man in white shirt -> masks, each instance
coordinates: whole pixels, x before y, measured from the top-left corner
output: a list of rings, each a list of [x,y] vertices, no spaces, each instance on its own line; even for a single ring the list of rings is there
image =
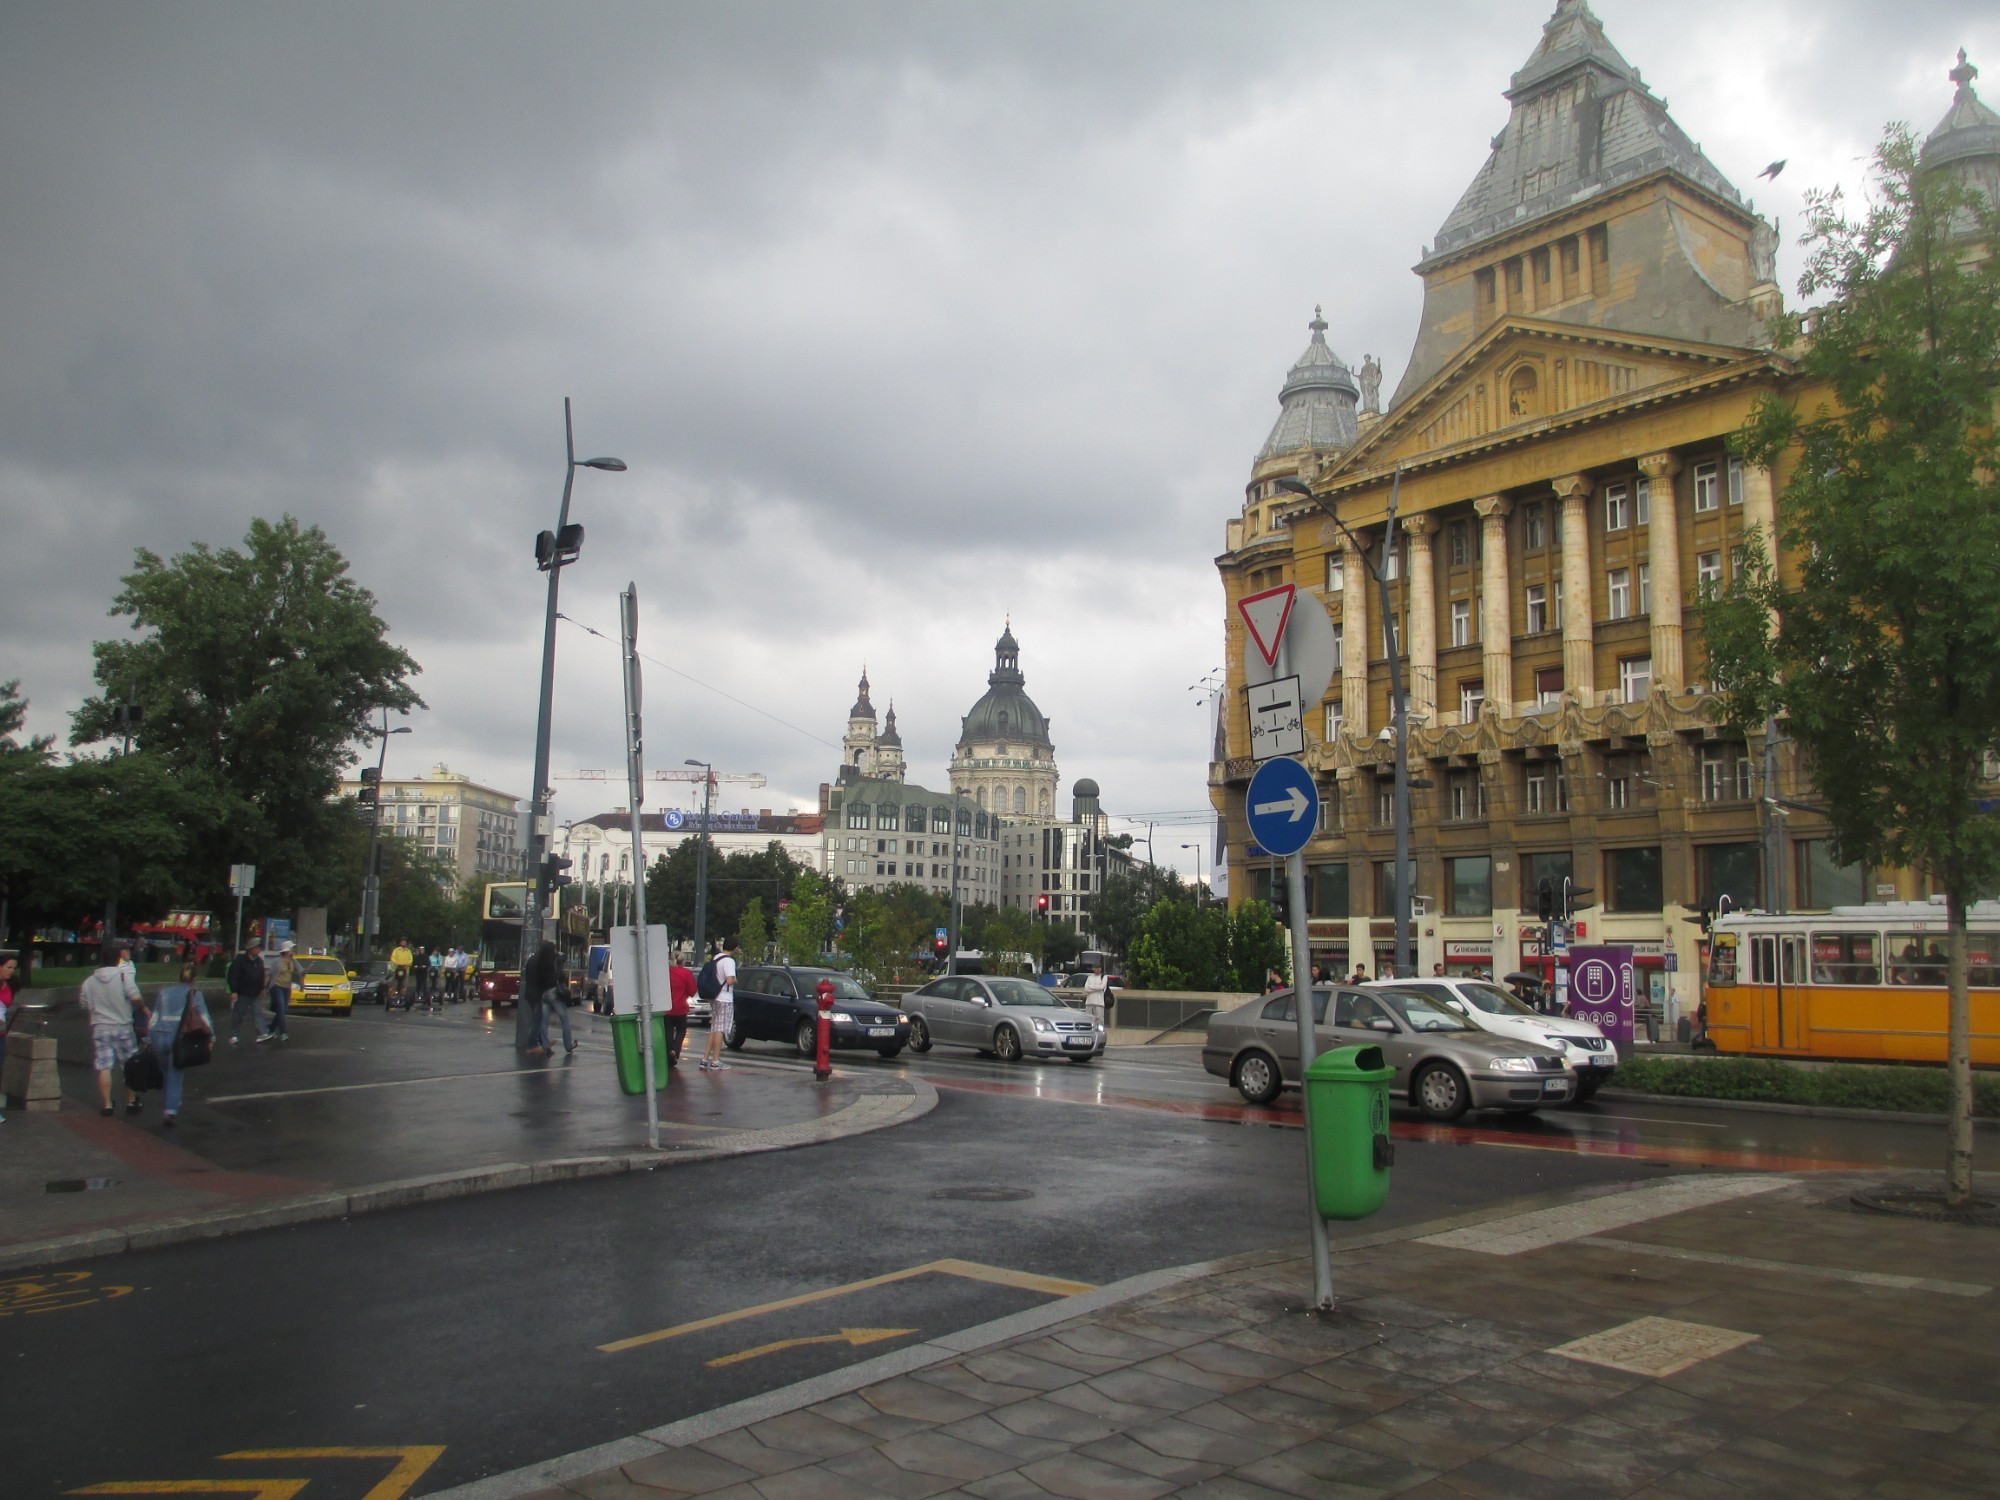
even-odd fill
[[[735,960],[736,942],[735,938],[724,938],[713,961],[717,992],[711,1003],[711,1016],[708,1036],[701,1068],[707,1071],[721,1071],[725,1068],[721,1058],[724,1041],[733,1026],[734,987],[738,968]]]
[[[1084,1007],[1101,1030],[1107,1026],[1107,1013],[1106,998],[1108,981],[1101,967],[1094,966],[1084,984]]]
[[[122,1073],[123,1064],[136,1054],[139,1044],[134,1021],[147,1013],[128,954],[95,970],[81,985],[78,999],[89,1020],[102,1116],[113,1116],[112,1081],[114,1072]],[[126,1089],[126,1114],[138,1114],[140,1107],[139,1094]]]

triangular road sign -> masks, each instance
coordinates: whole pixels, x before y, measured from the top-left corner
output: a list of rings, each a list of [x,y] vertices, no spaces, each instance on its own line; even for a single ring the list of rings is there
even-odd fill
[[[1240,599],[1238,607],[1257,647],[1267,664],[1274,666],[1296,596],[1296,585],[1287,584]]]

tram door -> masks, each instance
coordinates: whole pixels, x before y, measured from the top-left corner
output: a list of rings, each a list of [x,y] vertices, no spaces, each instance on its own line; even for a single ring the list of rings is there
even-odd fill
[[[1760,988],[1758,1011],[1751,1045],[1761,1050],[1802,1050],[1807,1029],[1805,986],[1807,982],[1806,941],[1802,934],[1756,935],[1751,938],[1751,982]]]

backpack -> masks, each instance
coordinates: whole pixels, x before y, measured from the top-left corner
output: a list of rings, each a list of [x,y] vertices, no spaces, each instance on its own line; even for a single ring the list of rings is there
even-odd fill
[[[712,1001],[719,997],[722,988],[717,971],[716,960],[710,959],[703,966],[697,975],[696,988],[698,996],[705,1001]]]

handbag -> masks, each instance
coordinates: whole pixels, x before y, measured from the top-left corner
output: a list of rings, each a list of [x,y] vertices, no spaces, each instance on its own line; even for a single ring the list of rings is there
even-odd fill
[[[189,1023],[195,993],[190,989],[170,1048],[174,1067],[183,1070],[207,1064],[212,1060],[213,1031],[196,1017],[196,1026],[190,1030]]]
[[[164,1084],[164,1073],[157,1055],[151,1046],[143,1044],[124,1064],[123,1075],[125,1086],[136,1094],[159,1088]]]

